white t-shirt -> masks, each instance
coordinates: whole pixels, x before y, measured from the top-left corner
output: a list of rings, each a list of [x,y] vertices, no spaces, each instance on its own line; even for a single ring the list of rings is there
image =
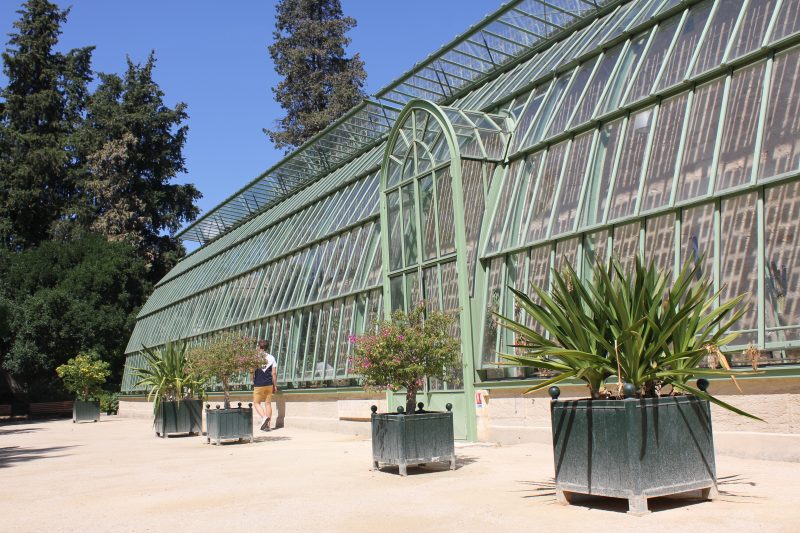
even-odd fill
[[[260,352],[264,357],[264,361],[261,367],[256,369],[254,377],[254,386],[263,386],[276,385],[272,378],[272,372],[275,367],[276,369],[276,359],[270,354],[261,350]]]

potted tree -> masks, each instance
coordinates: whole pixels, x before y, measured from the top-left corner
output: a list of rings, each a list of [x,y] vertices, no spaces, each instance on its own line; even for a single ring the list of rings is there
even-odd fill
[[[416,404],[416,394],[422,389],[425,377],[446,380],[460,361],[460,342],[450,334],[453,319],[450,315],[436,311],[426,311],[423,303],[407,313],[397,310],[389,320],[378,322],[370,329],[373,333],[351,338],[354,348],[352,364],[355,372],[361,376],[367,389],[406,391],[406,407],[398,407],[398,413],[377,413],[377,407],[373,405],[371,418],[372,432],[373,468],[377,469],[381,463],[398,465],[400,474],[405,477],[408,465],[449,460],[451,469],[455,468],[453,420],[450,403],[447,412],[427,412],[422,403]]]
[[[708,376],[735,377],[721,348],[737,336],[728,332],[745,311],[740,305],[743,295],[716,305],[719,293],[714,293],[711,282],[700,275],[700,262],[687,262],[675,278],[652,264],[645,266],[637,256],[632,273],[624,270],[615,258],[607,268],[597,264],[590,279],[580,278],[568,264],[564,272],[553,271],[551,293],[533,285],[539,303],[520,291],[512,289],[519,307],[547,333],[542,334],[516,320],[497,315],[499,323],[516,334],[516,354],[503,356],[507,364],[535,367],[556,374],[531,388],[528,392],[550,387],[556,493],[560,503],[568,503],[573,493],[627,498],[631,514],[647,514],[647,498],[697,490],[704,499],[717,495],[714,451],[709,401],[744,416],[756,418],[708,394]],[[573,378],[587,383],[590,399],[559,401],[558,382]],[[711,356],[720,369],[700,367]],[[689,381],[698,376],[696,388]]]
[[[159,350],[143,347],[146,366],[141,368],[134,368],[133,372],[139,379],[135,386],[144,386],[148,392],[148,401],[153,401],[154,409],[154,426],[156,435],[164,438],[172,434],[200,434],[202,430],[201,398],[203,393],[201,380],[189,369],[186,356],[187,348],[186,343],[168,342]]]
[[[261,364],[262,358],[256,351],[252,340],[229,332],[221,332],[212,337],[207,344],[191,349],[188,355],[190,367],[197,376],[206,383],[215,380],[220,384],[223,392],[224,405],[221,410],[218,404],[215,409],[211,409],[210,403],[206,405],[207,443],[213,441],[218,445],[223,440],[233,439],[238,440],[244,439],[253,440],[253,425],[252,402],[245,409],[240,402],[234,409],[230,404],[230,384],[236,377],[246,373],[252,373],[255,368]]]
[[[73,405],[73,423],[82,422],[98,422],[100,413],[100,405],[99,398],[102,392],[101,388],[110,374],[109,366],[107,362],[100,360],[97,354],[92,352],[78,354],[75,358],[69,359],[67,363],[56,368],[57,375],[63,380],[65,388],[76,396]]]

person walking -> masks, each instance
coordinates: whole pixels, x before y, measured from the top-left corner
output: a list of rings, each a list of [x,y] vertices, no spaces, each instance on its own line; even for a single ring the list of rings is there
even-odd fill
[[[255,369],[253,383],[253,399],[257,413],[261,416],[261,425],[260,429],[263,431],[270,431],[270,422],[272,415],[272,395],[277,392],[277,376],[276,361],[273,355],[267,353],[267,342],[263,339],[258,341],[258,353],[263,356],[263,365]],[[265,403],[262,410],[261,402]]]

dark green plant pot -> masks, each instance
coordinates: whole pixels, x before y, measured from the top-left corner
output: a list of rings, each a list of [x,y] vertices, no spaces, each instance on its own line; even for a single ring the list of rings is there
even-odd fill
[[[180,434],[199,435],[202,431],[202,404],[201,400],[183,400],[177,401],[161,402],[155,417],[154,423],[156,435],[164,438],[173,434]]]
[[[79,401],[77,400],[73,402],[73,423],[84,422],[96,422],[99,420],[100,412],[100,405],[99,401]]]
[[[224,440],[241,440],[245,439],[253,443],[253,420],[252,407],[242,407],[240,402],[239,407],[233,408],[221,408],[212,409],[208,403],[206,406],[206,413],[207,443],[214,441],[218,446]]]
[[[648,513],[647,498],[696,491],[701,498],[715,497],[717,493],[714,450],[709,403],[691,395],[650,399],[551,401],[551,411],[557,500],[568,504],[572,493],[628,498],[630,514],[644,514]]]
[[[407,466],[433,462],[449,461],[451,470],[455,469],[453,417],[452,412],[431,412],[409,415],[394,413],[376,413],[377,409],[374,405],[371,419],[373,460],[373,469],[378,469],[381,463],[391,465],[398,465],[401,477],[407,475]]]

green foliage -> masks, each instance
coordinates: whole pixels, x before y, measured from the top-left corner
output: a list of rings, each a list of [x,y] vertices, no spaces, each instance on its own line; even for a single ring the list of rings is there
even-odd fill
[[[157,413],[162,401],[174,401],[193,398],[195,396],[202,397],[204,392],[202,379],[190,369],[187,357],[187,345],[185,341],[180,343],[169,342],[163,347],[157,350],[143,347],[146,366],[132,369],[135,376],[139,378],[136,387],[144,386],[148,392],[148,401],[154,401],[154,413]]]
[[[132,331],[136,314],[150,290],[145,264],[126,243],[111,243],[97,235],[87,235],[80,240],[69,242],[45,242],[36,248],[19,252],[0,251],[0,303],[5,299],[9,311],[7,321],[8,334],[4,339],[0,334],[0,359],[4,368],[30,389],[57,391],[61,384],[54,380],[56,368],[78,352],[97,351],[111,366],[113,383],[119,383],[122,375],[125,343]]]
[[[581,279],[568,264],[563,273],[552,270],[552,295],[537,286],[532,287],[541,305],[519,290],[511,289],[520,308],[544,329],[546,336],[520,322],[495,313],[500,324],[516,334],[518,355],[502,355],[508,363],[553,371],[556,376],[533,387],[530,391],[542,389],[569,378],[586,381],[592,397],[620,397],[623,383],[634,384],[637,397],[657,397],[667,385],[675,392],[691,393],[742,415],[754,417],[689,385],[689,378],[701,376],[735,376],[720,348],[733,340],[737,334],[727,333],[745,311],[740,305],[744,294],[715,306],[719,293],[714,293],[711,281],[700,278],[700,262],[688,261],[671,284],[672,272],[662,271],[653,263],[645,267],[637,255],[634,271],[626,273],[615,258],[607,269],[598,263],[590,280]],[[710,356],[724,368],[719,370],[701,367],[701,363]],[[617,379],[616,392],[606,389],[606,380],[613,376]]]
[[[363,62],[357,53],[351,58],[346,58],[345,49],[351,41],[345,34],[356,25],[356,20],[343,15],[340,0],[280,0],[277,5],[276,23],[273,35],[274,43],[269,46],[269,53],[282,80],[273,90],[276,100],[286,112],[286,116],[279,121],[275,130],[264,129],[277,148],[297,147],[322,130],[362,100],[365,95],[363,88],[366,77]]]
[[[101,412],[104,412],[109,415],[118,413],[119,405],[119,394],[106,391],[102,391],[104,392],[100,395],[100,408]]]
[[[407,313],[399,310],[394,312],[390,320],[377,322],[374,326],[375,333],[350,338],[354,345],[351,368],[364,379],[365,385],[370,388],[397,390],[406,388],[406,412],[413,412],[416,404],[416,393],[422,389],[425,376],[446,381],[453,368],[460,364],[460,342],[450,334],[454,319],[451,315],[437,311],[425,312],[425,305],[421,304]]]
[[[207,344],[192,348],[187,355],[190,369],[204,382],[215,379],[221,383],[224,395],[224,404],[227,409],[230,404],[229,383],[236,377],[244,373],[251,373],[264,362],[264,355],[257,351],[253,339],[242,337],[232,332],[220,332],[212,337]]]
[[[91,47],[74,49],[65,54],[53,51],[61,31],[60,26],[66,19],[68,12],[45,0],[28,0],[22,7],[2,58],[8,82],[0,91],[0,98],[5,101],[0,118],[0,245],[15,250],[29,248],[47,239],[53,225],[70,214],[72,203],[79,189],[78,152],[74,136],[76,124],[80,123],[87,96],[87,85],[91,78]]]
[[[63,381],[66,389],[75,395],[77,400],[82,401],[97,400],[100,396],[101,388],[110,374],[109,364],[101,360],[95,352],[81,353],[55,369],[56,373]]]

